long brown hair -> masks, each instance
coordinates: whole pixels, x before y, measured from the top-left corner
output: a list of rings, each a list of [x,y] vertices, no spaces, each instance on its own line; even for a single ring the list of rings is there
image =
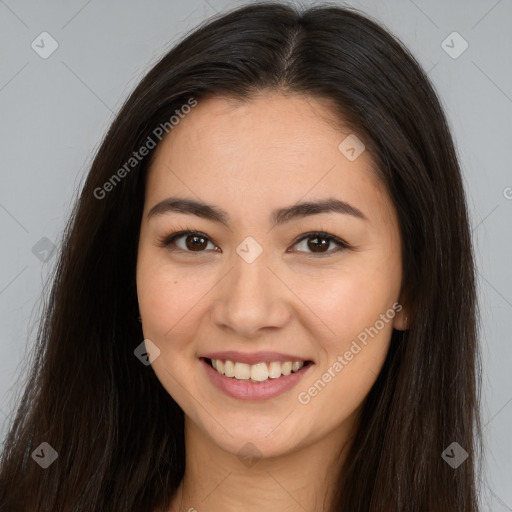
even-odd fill
[[[404,332],[394,331],[385,365],[365,401],[360,427],[340,475],[332,510],[350,512],[390,511],[476,512],[481,443],[479,408],[480,364],[474,266],[466,202],[456,153],[445,116],[431,83],[417,61],[399,41],[377,23],[353,9],[327,5],[305,9],[277,3],[253,3],[209,20],[174,47],[149,71],[124,104],[98,150],[63,237],[60,255],[38,334],[31,371],[5,440],[0,469],[0,510],[34,512],[146,511],[168,507],[184,473],[183,412],[154,375],[151,366],[142,365],[133,353],[144,337],[139,323],[135,276],[138,236],[144,201],[145,176],[155,150],[127,168],[126,163],[191,97],[198,101],[210,94],[220,94],[249,100],[254,92],[281,90],[332,100],[343,123],[365,143],[398,214],[402,243],[404,287],[408,298],[410,329]],[[55,462],[43,470],[31,454],[45,441],[59,454]],[[442,454],[455,442],[469,455],[456,469]],[[123,165],[126,171],[118,181],[111,178]]]

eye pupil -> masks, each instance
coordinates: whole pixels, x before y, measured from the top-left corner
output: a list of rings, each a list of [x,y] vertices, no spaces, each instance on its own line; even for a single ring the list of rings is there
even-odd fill
[[[322,249],[328,247],[329,243],[329,241],[324,238],[318,237],[314,237],[316,238],[310,238],[309,240],[314,242],[315,243],[308,242],[308,246],[312,251],[313,252],[323,252]]]
[[[207,245],[206,238],[202,236],[192,235],[190,235],[186,237],[186,244],[188,249],[195,251],[204,249]],[[189,243],[190,239],[194,241]]]

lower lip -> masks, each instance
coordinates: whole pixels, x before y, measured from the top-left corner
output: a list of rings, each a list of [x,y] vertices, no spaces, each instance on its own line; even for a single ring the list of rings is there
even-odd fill
[[[290,374],[286,376],[283,375],[276,379],[269,379],[263,382],[256,382],[240,380],[224,376],[218,372],[205,360],[201,359],[202,364],[205,368],[207,374],[214,385],[230,397],[250,401],[261,401],[276,397],[289,390],[295,386],[309,370],[313,363],[310,362],[307,366],[302,367],[299,371]]]

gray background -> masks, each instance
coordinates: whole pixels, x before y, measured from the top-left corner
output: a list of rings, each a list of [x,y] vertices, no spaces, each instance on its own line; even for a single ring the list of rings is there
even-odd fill
[[[197,24],[217,12],[247,3],[221,0],[159,1],[121,1],[79,0],[55,2],[0,0],[0,142],[1,146],[0,185],[0,318],[2,329],[0,340],[0,418],[2,439],[23,381],[19,378],[27,364],[40,308],[43,285],[57,258],[50,251],[53,243],[58,246],[66,219],[98,144],[121,104],[146,71],[166,49]],[[381,21],[409,47],[427,71],[439,93],[454,134],[464,173],[475,240],[482,321],[482,347],[484,367],[483,406],[487,481],[482,489],[483,509],[495,512],[512,511],[512,370],[512,267],[511,263],[512,170],[511,131],[512,119],[512,0],[451,1],[387,0],[379,2],[347,2]],[[43,50],[40,34],[46,30],[58,43],[57,51],[44,60],[31,46],[33,41],[40,53],[52,48],[46,35]],[[459,56],[464,40],[449,35],[456,31],[470,46]]]

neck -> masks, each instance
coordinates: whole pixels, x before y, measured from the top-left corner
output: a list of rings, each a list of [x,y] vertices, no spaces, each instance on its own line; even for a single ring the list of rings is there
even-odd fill
[[[329,509],[336,489],[341,467],[348,451],[354,424],[349,422],[316,442],[278,457],[246,459],[226,451],[219,447],[186,417],[185,424],[186,468],[184,476],[172,504],[172,511],[181,512],[227,512],[243,510],[247,512],[254,512],[264,510],[279,510],[283,512],[302,510],[321,512]]]

